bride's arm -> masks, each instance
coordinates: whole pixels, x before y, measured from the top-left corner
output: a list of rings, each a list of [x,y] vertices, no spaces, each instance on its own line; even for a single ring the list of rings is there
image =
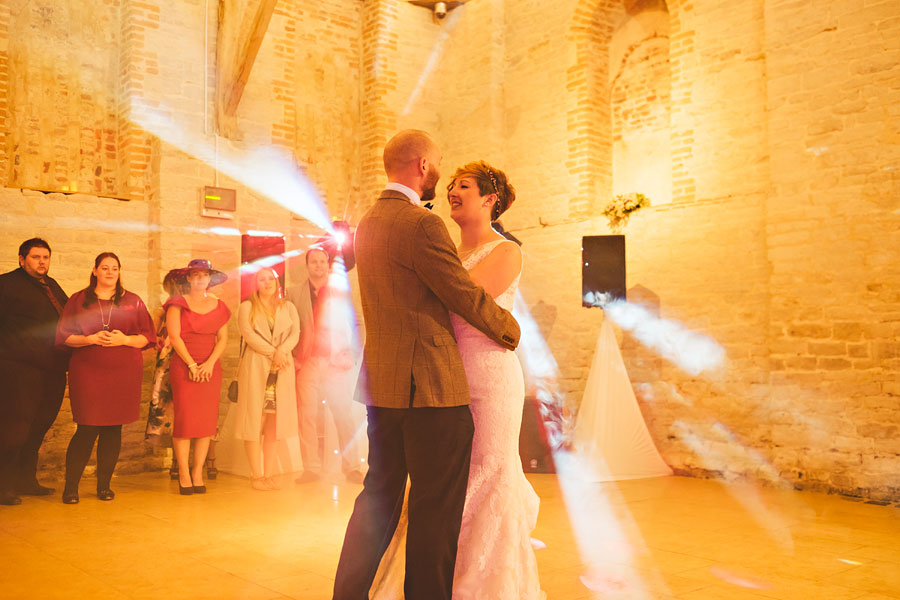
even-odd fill
[[[504,292],[520,273],[522,266],[522,253],[520,247],[513,242],[509,241],[497,245],[484,260],[482,260],[469,271],[472,280],[478,285],[482,286],[491,297],[495,298]]]

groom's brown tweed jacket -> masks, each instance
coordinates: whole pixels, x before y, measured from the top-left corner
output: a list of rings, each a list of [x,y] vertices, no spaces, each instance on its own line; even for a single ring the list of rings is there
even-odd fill
[[[520,334],[519,325],[509,312],[499,307],[485,291],[474,283],[461,263],[443,220],[426,209],[415,206],[400,192],[385,190],[359,223],[355,236],[355,252],[366,334],[363,367],[357,392],[358,399],[372,406],[392,408],[459,406],[469,404],[468,384],[447,311],[456,313],[498,343],[510,349],[517,347]],[[413,398],[410,393],[412,380],[416,383]]]

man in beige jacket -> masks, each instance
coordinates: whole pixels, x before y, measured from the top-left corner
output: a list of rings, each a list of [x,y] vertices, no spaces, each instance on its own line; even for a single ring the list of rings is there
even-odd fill
[[[423,131],[409,130],[398,133],[384,148],[384,165],[390,183],[356,228],[355,252],[366,334],[363,365],[358,390],[368,407],[369,470],[349,521],[335,581],[334,600],[365,600],[382,556],[398,523],[408,476],[410,480],[405,591],[406,600],[450,600],[457,545],[469,471],[473,430],[466,376],[450,322],[449,311],[453,311],[502,346],[515,349],[521,331],[511,314],[498,306],[482,288],[474,284],[461,263],[443,220],[419,205],[433,198],[440,173],[441,152],[432,138]]]

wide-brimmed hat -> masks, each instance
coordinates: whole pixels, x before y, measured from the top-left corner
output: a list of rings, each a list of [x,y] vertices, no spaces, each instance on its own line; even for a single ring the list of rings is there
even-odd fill
[[[174,269],[169,272],[170,273],[186,279],[191,270],[204,270],[209,272],[210,278],[209,288],[224,283],[228,278],[226,274],[220,271],[213,269],[209,260],[205,259],[194,259],[189,262],[188,266],[184,268]]]

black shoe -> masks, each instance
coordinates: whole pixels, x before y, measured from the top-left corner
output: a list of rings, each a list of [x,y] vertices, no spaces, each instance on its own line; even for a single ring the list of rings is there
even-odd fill
[[[180,495],[192,495],[194,490],[194,486],[181,486],[180,481],[179,483],[179,491]]]
[[[295,483],[301,484],[313,482],[319,480],[320,476],[316,473],[311,471],[304,471],[300,477],[295,479]]]
[[[194,486],[193,485],[192,490],[194,494],[205,494],[207,490],[206,486],[204,485],[200,485],[202,486]]]
[[[211,459],[207,458],[205,464],[207,471],[207,479],[212,480],[216,480],[218,472],[218,470],[215,465],[215,458]]]
[[[98,490],[97,493],[98,499],[104,501],[110,501],[114,499],[115,495],[114,491],[110,489],[106,489],[102,490]]]
[[[78,492],[74,492],[64,491],[62,495],[62,502],[66,504],[75,504],[79,503],[79,499]]]
[[[22,503],[21,498],[13,492],[5,492],[0,495],[0,505],[6,505],[10,506],[19,505]]]
[[[173,462],[173,463],[169,470],[170,480],[176,480],[179,478],[178,475],[178,467],[177,462]]]
[[[41,485],[36,481],[32,483],[19,486],[17,491],[19,495],[36,496],[44,496],[53,494],[55,490],[54,488]]]

